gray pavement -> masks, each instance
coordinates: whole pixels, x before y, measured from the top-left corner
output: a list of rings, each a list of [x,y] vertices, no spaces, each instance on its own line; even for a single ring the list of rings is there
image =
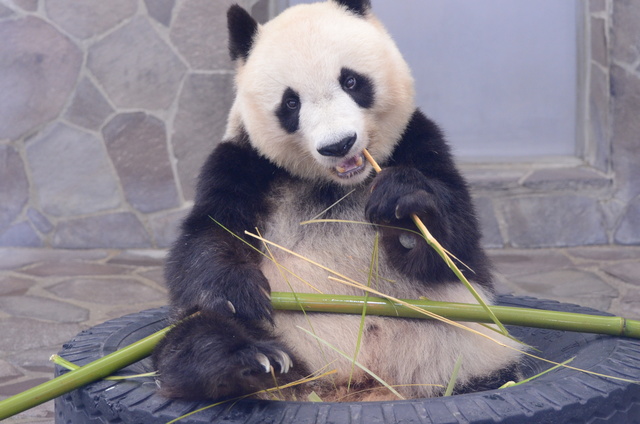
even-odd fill
[[[8,248],[0,250],[0,400],[50,379],[54,369],[47,359],[59,350],[61,345],[82,330],[115,317],[166,304],[166,291],[163,286],[162,269],[165,250],[65,250]],[[590,247],[525,250],[505,249],[488,251],[496,266],[496,278],[499,291],[518,294],[526,294],[589,306],[634,319],[640,319],[640,246],[596,246]],[[53,402],[48,402],[38,407],[8,419],[6,423],[54,423]]]

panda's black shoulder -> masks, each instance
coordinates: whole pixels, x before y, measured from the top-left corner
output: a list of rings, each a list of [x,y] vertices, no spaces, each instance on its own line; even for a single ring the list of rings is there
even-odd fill
[[[416,109],[413,114],[395,148],[388,165],[404,165],[418,168],[427,175],[441,179],[453,185],[465,185],[464,181],[460,175],[455,165],[450,148],[446,141],[442,131],[437,124],[430,119],[420,110]]]
[[[226,191],[246,195],[260,193],[266,190],[269,183],[283,171],[262,155],[251,145],[248,135],[243,133],[233,139],[224,141],[217,145],[205,162],[200,172],[199,180],[196,189],[196,204],[206,201],[210,196],[212,191]]]
[[[194,207],[182,226],[183,232],[188,234],[211,228],[212,218],[230,228],[238,227],[244,230],[258,224],[260,217],[268,215],[268,205],[266,197],[272,183],[284,171],[271,162],[257,151],[251,144],[247,135],[243,133],[236,138],[219,143],[205,161],[200,171],[195,196]]]

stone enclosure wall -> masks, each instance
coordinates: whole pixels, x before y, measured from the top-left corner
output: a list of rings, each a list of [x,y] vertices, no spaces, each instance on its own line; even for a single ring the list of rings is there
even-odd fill
[[[177,224],[190,208],[196,175],[207,154],[221,138],[233,93],[232,66],[227,56],[225,11],[231,3],[241,3],[263,21],[268,14],[268,0],[118,0],[71,2],[64,0],[0,0],[0,229],[0,246],[36,246],[66,248],[166,248],[175,237]],[[629,0],[585,0],[587,51],[584,144],[576,159],[566,162],[463,166],[473,186],[485,233],[485,244],[490,247],[530,247],[593,244],[640,244],[640,42],[640,2]]]

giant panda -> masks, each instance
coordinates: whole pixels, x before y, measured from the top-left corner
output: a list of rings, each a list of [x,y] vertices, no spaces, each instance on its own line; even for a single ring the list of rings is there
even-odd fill
[[[262,26],[237,4],[228,9],[229,51],[236,66],[235,95],[223,141],[216,146],[201,170],[193,208],[167,258],[166,277],[175,325],[153,354],[160,394],[170,398],[217,399],[246,395],[274,386],[288,383],[321,369],[337,369],[334,375],[281,392],[286,399],[304,400],[312,390],[324,400],[375,400],[396,397],[365,372],[299,329],[304,327],[336,348],[353,356],[359,336],[361,316],[274,311],[269,300],[271,291],[363,295],[365,291],[330,280],[328,271],[244,234],[248,230],[353,279],[394,297],[475,303],[473,297],[437,254],[415,231],[410,215],[417,214],[443,246],[473,271],[462,269],[488,304],[495,298],[489,261],[480,245],[480,233],[467,185],[456,167],[440,129],[415,106],[412,73],[388,33],[372,13],[370,0],[330,0],[291,7]],[[439,396],[448,382],[458,356],[462,360],[455,387],[457,393],[494,387],[518,376],[517,343],[474,323],[468,326],[499,339],[504,345],[438,321],[366,316],[357,360],[407,398]],[[365,148],[384,167],[377,175],[362,154]],[[329,222],[300,225],[313,217],[358,222]],[[368,279],[375,245],[378,251],[372,282]]]

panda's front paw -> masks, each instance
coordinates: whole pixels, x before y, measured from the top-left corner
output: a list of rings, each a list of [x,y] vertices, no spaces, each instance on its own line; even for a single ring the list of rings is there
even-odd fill
[[[236,267],[225,271],[220,271],[216,279],[217,283],[212,289],[200,292],[197,304],[198,310],[211,311],[226,316],[249,320],[267,320],[272,323],[272,314],[273,310],[270,297],[270,286],[268,281],[259,269],[253,268]]]
[[[274,375],[280,380],[289,380],[288,374],[294,365],[291,352],[271,334],[269,330],[258,326],[252,326],[232,318],[209,312],[203,312],[198,315],[178,323],[157,346],[153,355],[154,364],[159,374],[157,380],[161,392],[165,397],[195,399],[217,399],[249,394],[275,386]]]
[[[427,190],[429,183],[426,177],[416,169],[410,168],[388,168],[378,174],[372,183],[372,192],[365,209],[365,213],[368,220],[376,224],[397,225],[404,226],[413,214],[424,219],[432,218],[437,214],[438,206],[436,197]]]

